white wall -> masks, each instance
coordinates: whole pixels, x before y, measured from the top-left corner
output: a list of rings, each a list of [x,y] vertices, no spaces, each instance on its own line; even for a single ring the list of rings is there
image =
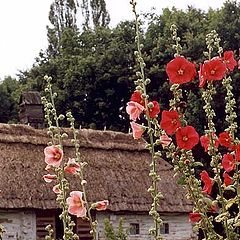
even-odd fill
[[[3,240],[36,240],[36,217],[34,212],[32,211],[0,211],[0,222],[4,227],[6,231],[3,236]]]
[[[104,227],[103,223],[105,218],[109,218],[114,227],[117,229],[118,224],[121,217],[124,219],[124,228],[127,232],[131,223],[139,223],[140,231],[140,235],[128,235],[128,240],[150,240],[151,238],[148,233],[149,228],[153,225],[152,219],[149,215],[145,214],[146,215],[140,214],[136,215],[130,214],[111,214],[104,212],[97,212],[96,216],[98,223],[98,240],[105,240]],[[163,236],[165,240],[186,240],[195,239],[192,230],[192,226],[188,218],[188,214],[165,214],[160,216],[165,222],[169,224],[169,234],[164,234]]]

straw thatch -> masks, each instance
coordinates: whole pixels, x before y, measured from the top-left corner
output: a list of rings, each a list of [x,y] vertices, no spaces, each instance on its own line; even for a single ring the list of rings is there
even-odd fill
[[[86,174],[89,201],[108,199],[110,202],[109,210],[116,211],[148,211],[152,200],[147,190],[150,185],[149,172],[150,155],[144,148],[144,142],[133,140],[131,135],[117,132],[105,131],[97,131],[84,129],[79,131],[79,137],[81,145],[81,156],[83,161],[87,161]],[[0,174],[1,178],[0,185],[0,189],[2,192],[0,199],[0,208],[27,208],[50,209],[57,208],[55,200],[56,197],[50,188],[55,184],[48,184],[43,181],[42,176],[46,173],[44,169],[46,165],[44,161],[44,156],[43,151],[50,139],[47,136],[46,130],[37,130],[25,125],[14,125],[0,124],[0,165],[1,163]],[[158,209],[163,212],[187,212],[191,211],[192,206],[190,202],[186,200],[186,193],[182,188],[176,184],[176,179],[174,179],[172,166],[163,160],[159,160],[159,168],[161,177],[160,188],[164,196]],[[65,157],[74,157],[74,150],[69,140],[64,143],[64,151]],[[75,177],[71,183],[73,190],[80,190],[79,180]]]
[[[23,92],[20,97],[20,104],[32,105],[33,104],[38,105],[42,105],[41,98],[41,96],[39,92],[35,91],[26,91],[28,92]]]

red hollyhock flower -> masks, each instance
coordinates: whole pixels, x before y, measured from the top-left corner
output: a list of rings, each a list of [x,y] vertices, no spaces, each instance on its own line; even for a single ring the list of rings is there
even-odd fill
[[[205,84],[207,80],[206,76],[206,72],[204,70],[204,65],[202,64],[200,64],[199,77],[199,87],[202,88]]]
[[[201,181],[203,181],[204,185],[203,190],[204,193],[211,194],[213,183],[212,179],[211,179],[208,174],[205,170],[200,173]]]
[[[209,138],[208,134],[204,135],[200,137],[201,146],[204,148],[205,152],[208,152],[208,148],[210,144],[210,136]],[[217,140],[216,138],[214,145],[215,148],[218,148],[219,144],[218,138]],[[214,132],[213,135],[215,135]]]
[[[206,79],[211,81],[212,80],[219,80],[223,79],[224,75],[226,71],[226,64],[224,63],[223,62],[221,58],[214,58],[210,60],[206,62],[205,61],[203,68],[206,75]]]
[[[135,91],[131,96],[130,101],[133,101],[138,103],[142,105],[143,106],[145,106],[145,103],[143,98],[142,97],[142,93],[138,91]]]
[[[160,112],[160,106],[157,101],[152,101],[151,103],[150,101],[148,105],[150,105],[153,107],[148,107],[149,115],[150,118],[155,118]]]
[[[181,125],[178,112],[174,110],[166,111],[165,109],[162,113],[162,119],[161,117],[160,127],[169,135],[175,133],[178,128],[182,126]]]
[[[237,62],[234,58],[234,54],[233,51],[225,51],[224,54],[224,62],[229,70],[232,71],[233,71],[235,66],[237,66]]]
[[[232,179],[227,172],[225,172],[223,173],[224,183],[226,187],[232,184]]]
[[[226,146],[224,147],[230,148],[234,145],[232,145],[232,140],[230,134],[227,132],[223,132],[219,134],[219,142],[221,146]]]
[[[196,75],[196,70],[195,65],[183,57],[177,56],[179,57],[177,57],[169,62],[166,67],[166,71],[168,76],[171,83],[176,84],[181,84],[186,83],[192,80],[193,80]]]
[[[222,165],[223,167],[226,172],[229,172],[235,169],[235,161],[233,155],[229,153],[225,154],[224,153],[222,160]]]
[[[240,144],[239,144],[235,146],[235,157],[236,161],[240,161]]]
[[[176,135],[176,141],[179,148],[182,149],[191,150],[194,146],[198,144],[199,140],[199,136],[194,127],[190,126],[185,126],[187,127],[180,128],[177,130]]]
[[[192,223],[196,223],[200,221],[201,220],[201,216],[200,213],[194,212],[196,213],[189,213],[189,219]]]

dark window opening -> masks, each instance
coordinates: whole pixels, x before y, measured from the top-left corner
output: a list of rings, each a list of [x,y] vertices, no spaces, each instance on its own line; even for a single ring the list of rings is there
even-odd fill
[[[169,224],[167,223],[163,223],[161,227],[160,228],[160,234],[169,234]]]
[[[130,223],[130,235],[136,235],[140,234],[140,227],[138,223]]]

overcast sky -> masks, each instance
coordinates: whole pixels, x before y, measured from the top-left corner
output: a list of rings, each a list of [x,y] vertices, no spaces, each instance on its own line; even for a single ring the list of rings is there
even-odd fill
[[[53,0],[1,0],[0,7],[0,32],[1,30],[0,39],[0,79],[4,79],[4,76],[10,75],[14,77],[18,70],[26,70],[30,68],[41,49],[45,49],[47,45],[46,26],[48,23],[48,14],[50,5]],[[143,12],[147,12],[154,6],[160,14],[162,7],[170,7],[174,6],[180,9],[185,9],[189,4],[207,11],[208,7],[216,8],[220,8],[225,0],[143,0],[138,0],[138,11]],[[132,19],[131,6],[130,8],[129,0],[106,0],[107,6],[110,13],[112,26],[116,25],[120,20]]]

